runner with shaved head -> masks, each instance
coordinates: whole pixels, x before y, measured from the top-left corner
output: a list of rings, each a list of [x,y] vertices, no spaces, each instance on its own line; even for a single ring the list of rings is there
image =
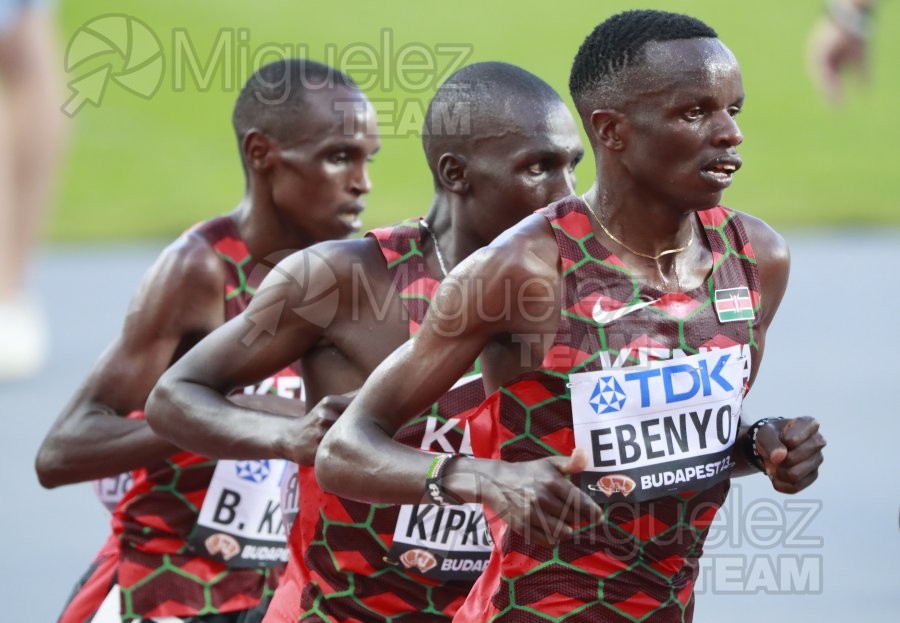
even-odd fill
[[[570,194],[574,185],[574,169],[583,152],[573,118],[557,93],[542,80],[522,69],[503,63],[480,63],[459,70],[438,89],[425,116],[423,144],[436,191],[425,217],[369,233],[365,239],[321,244],[281,262],[243,315],[215,332],[179,361],[161,380],[148,403],[148,417],[156,430],[188,449],[220,457],[287,458],[300,462],[300,513],[290,536],[295,584],[280,586],[265,621],[448,621],[456,612],[487,560],[490,543],[479,504],[439,508],[431,504],[396,506],[363,504],[319,491],[308,459],[317,448],[293,434],[283,418],[229,404],[225,398],[234,388],[253,383],[301,356],[310,405],[356,389],[385,357],[417,332],[440,280],[460,262],[507,228],[545,204]],[[457,422],[485,398],[477,365],[459,371],[455,386],[422,407],[414,419],[394,433],[398,443],[427,452],[470,452],[467,433]],[[264,331],[255,323],[274,312]]]
[[[231,511],[266,514],[269,502],[278,503],[277,478],[285,463],[259,465],[222,462],[184,451],[152,432],[143,417],[144,402],[161,373],[203,337],[242,311],[275,261],[313,243],[346,236],[358,230],[365,197],[371,187],[366,166],[380,145],[374,130],[374,114],[364,96],[348,76],[328,66],[303,59],[286,59],[263,66],[248,79],[234,106],[233,124],[246,180],[246,193],[232,213],[195,225],[164,250],[137,290],[119,338],[109,347],[47,435],[38,454],[36,466],[41,483],[48,487],[99,479],[105,495],[108,483],[130,482],[125,492],[112,486],[113,534],[77,588],[60,618],[60,623],[147,621],[207,623],[251,623],[260,621],[285,563],[286,545],[277,522],[255,523],[259,530],[209,530],[209,517]],[[302,382],[294,360],[258,383],[239,388],[234,400],[253,401],[257,406],[293,414],[288,419],[293,435],[322,435],[319,417],[303,417]],[[243,545],[262,539],[285,556],[243,557]],[[246,494],[242,505],[233,497],[227,510],[218,507],[222,489],[256,494],[255,505]],[[351,104],[360,132],[348,133],[345,112]]]

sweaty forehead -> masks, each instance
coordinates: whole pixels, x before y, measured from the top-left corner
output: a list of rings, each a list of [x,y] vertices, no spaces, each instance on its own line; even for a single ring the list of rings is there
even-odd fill
[[[514,102],[482,108],[473,127],[475,137],[479,139],[489,139],[512,135],[524,137],[540,137],[549,134],[578,133],[572,115],[561,101],[518,100]]]
[[[731,51],[718,39],[703,38],[701,39],[678,39],[674,41],[652,41],[647,44],[645,73],[660,78],[691,75],[700,80],[716,83],[733,74],[739,69],[737,59]]]
[[[544,108],[531,108],[516,117],[514,121],[500,125],[495,125],[488,131],[478,133],[469,140],[463,149],[473,155],[486,155],[499,156],[513,163],[523,158],[544,157],[566,157],[582,152],[581,141],[574,119],[563,103],[559,101],[558,105]]]
[[[687,84],[717,86],[729,81],[740,79],[740,70],[736,57],[720,40],[711,38],[695,38],[661,42],[650,42],[645,47],[646,61],[643,67],[635,71],[632,82],[634,88],[651,92],[656,92],[670,88],[681,87]]]
[[[342,86],[337,86],[330,88],[310,89],[305,96],[302,110],[295,112],[291,125],[294,141],[316,140],[332,137],[341,137],[352,138],[356,135],[364,135],[372,128],[368,127],[372,118],[371,107],[367,99],[360,91]]]

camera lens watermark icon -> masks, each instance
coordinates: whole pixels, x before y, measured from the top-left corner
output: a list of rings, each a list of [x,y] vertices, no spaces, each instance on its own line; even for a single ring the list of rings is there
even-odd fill
[[[124,14],[107,14],[93,19],[81,26],[72,37],[67,47],[65,57],[65,70],[71,74],[78,72],[68,84],[71,93],[69,98],[62,107],[62,112],[72,118],[89,102],[97,108],[101,105],[110,81],[129,92],[147,100],[154,95],[162,83],[165,64],[161,41],[148,25],[135,17]]]
[[[335,270],[327,257],[313,249],[306,249],[293,260],[290,271],[266,258],[259,263],[257,268],[268,265],[280,279],[274,279],[272,285],[264,287],[254,294],[255,308],[243,315],[247,325],[247,331],[240,342],[247,347],[263,334],[275,336],[287,302],[292,301],[290,311],[308,323],[323,329],[330,326],[337,314],[340,304],[340,289]]]

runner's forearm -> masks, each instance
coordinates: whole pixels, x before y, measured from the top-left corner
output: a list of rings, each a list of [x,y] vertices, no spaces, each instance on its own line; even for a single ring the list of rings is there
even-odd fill
[[[144,420],[127,418],[99,408],[87,412],[79,419],[80,424],[63,422],[48,435],[37,456],[36,469],[41,485],[49,488],[117,475],[165,458],[178,451],[177,447],[155,434]]]
[[[169,377],[165,375],[149,397],[147,404],[148,421],[156,432],[186,450],[216,459],[252,459],[287,458],[283,443],[290,439],[290,426],[296,417],[237,406],[217,391],[203,385]],[[296,413],[302,413],[301,403],[297,402]]]

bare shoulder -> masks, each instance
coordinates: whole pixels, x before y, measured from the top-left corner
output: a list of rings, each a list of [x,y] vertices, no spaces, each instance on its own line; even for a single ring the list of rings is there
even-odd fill
[[[171,318],[179,318],[179,324],[189,325],[184,330],[212,329],[222,322],[219,312],[222,308],[222,295],[226,279],[225,265],[207,241],[195,233],[187,232],[165,248],[144,277],[129,310],[129,318],[136,314],[140,316],[152,316],[165,315]]]
[[[738,212],[753,249],[757,262],[761,286],[761,302],[762,306],[761,323],[766,327],[772,321],[786,291],[790,270],[790,252],[786,240],[763,220],[749,214]]]
[[[98,363],[87,382],[84,395],[121,412],[140,407],[159,375],[182,353],[224,322],[223,294],[226,278],[226,267],[207,241],[195,233],[187,232],[163,250],[143,278],[131,302],[120,334]]]
[[[334,240],[319,243],[306,250],[325,261],[337,277],[346,276],[357,270],[375,271],[384,267],[385,262],[377,241],[369,236],[356,239]]]
[[[380,276],[387,277],[386,265],[376,241],[370,238],[330,241],[316,244],[294,253],[283,260],[273,269],[259,290],[266,291],[273,287],[290,286],[294,296],[308,299],[311,292],[325,293],[337,289],[342,290],[353,287],[358,279],[364,275],[370,280]]]
[[[780,266],[786,270],[790,263],[790,252],[787,242],[778,232],[762,219],[746,213],[735,211],[739,216],[752,245],[756,256],[761,266],[765,264]]]
[[[495,335],[518,332],[524,327],[531,328],[530,318],[537,316],[556,298],[559,280],[559,256],[557,247],[547,219],[534,214],[506,231],[488,246],[474,253],[459,265],[443,280],[431,307],[430,315],[439,318],[440,330],[446,335],[461,335],[468,333],[487,339]]]
[[[460,266],[466,274],[473,273],[483,276],[500,276],[515,283],[522,283],[535,279],[549,279],[555,281],[559,274],[560,261],[558,248],[548,222],[544,217],[536,214],[525,219],[503,233],[489,245],[475,254]]]
[[[166,269],[167,276],[179,282],[187,280],[199,285],[222,285],[226,277],[225,264],[208,241],[195,232],[187,232],[171,243],[161,254],[158,263]]]

